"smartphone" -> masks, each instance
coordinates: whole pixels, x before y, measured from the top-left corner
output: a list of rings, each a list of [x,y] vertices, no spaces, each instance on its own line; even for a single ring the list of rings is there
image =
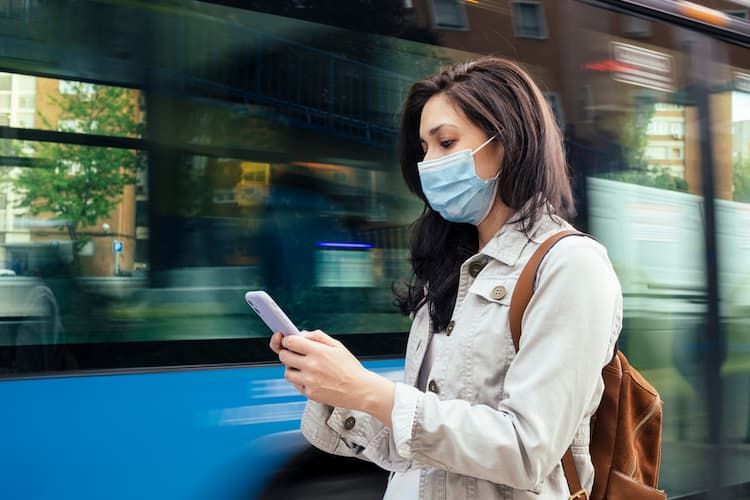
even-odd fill
[[[271,330],[273,332],[280,332],[285,335],[299,335],[300,333],[298,329],[270,296],[264,291],[248,291],[245,295],[245,299],[248,304],[258,315]]]

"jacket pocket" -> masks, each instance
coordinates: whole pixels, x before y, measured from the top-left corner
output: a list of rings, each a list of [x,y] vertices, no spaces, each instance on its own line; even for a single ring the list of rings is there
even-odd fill
[[[504,277],[479,276],[472,284],[469,288],[469,293],[477,295],[488,302],[506,306],[510,306],[511,299],[516,280]]]

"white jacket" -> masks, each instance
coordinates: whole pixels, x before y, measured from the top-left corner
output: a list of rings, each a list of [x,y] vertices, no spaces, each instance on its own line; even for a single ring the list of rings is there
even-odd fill
[[[313,445],[327,452],[369,460],[389,471],[400,472],[420,467],[419,499],[463,500],[468,499],[568,499],[569,492],[560,461],[567,448],[571,446],[582,486],[590,492],[594,473],[588,450],[590,422],[603,393],[601,370],[611,358],[622,323],[622,290],[603,246],[589,238],[565,238],[552,248],[540,266],[534,294],[524,315],[519,353],[515,352],[509,326],[509,304],[518,275],[539,244],[552,234],[571,227],[560,218],[543,215],[530,230],[530,242],[516,223],[507,223],[481,251],[462,264],[451,333],[435,356],[426,393],[415,387],[424,355],[431,338],[427,307],[417,310],[410,330],[405,361],[405,381],[396,385],[392,430],[365,413],[308,402],[302,420],[302,432]]]

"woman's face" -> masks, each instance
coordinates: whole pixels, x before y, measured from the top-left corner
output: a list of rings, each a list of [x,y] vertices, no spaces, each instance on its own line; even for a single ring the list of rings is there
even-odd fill
[[[423,108],[421,116],[419,135],[422,148],[425,154],[424,160],[432,160],[461,150],[468,149],[474,150],[485,142],[489,138],[484,131],[471,122],[459,108],[453,104],[445,94],[440,93],[435,95],[428,100]],[[493,140],[474,155],[477,176],[484,180],[494,177],[498,172],[504,155],[504,148],[497,140]]]

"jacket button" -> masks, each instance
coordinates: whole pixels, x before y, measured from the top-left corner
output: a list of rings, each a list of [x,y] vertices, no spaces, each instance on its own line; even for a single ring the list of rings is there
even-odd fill
[[[344,429],[349,430],[353,429],[356,423],[356,419],[354,417],[350,416],[344,420]]]
[[[476,277],[482,270],[485,266],[485,264],[481,262],[476,261],[472,263],[471,263],[469,267],[469,273],[471,277],[476,278]]]
[[[439,393],[439,389],[435,381],[433,380],[431,380],[428,385],[428,389],[429,391],[434,393],[437,394]]]
[[[492,291],[491,293],[492,297],[496,300],[500,300],[506,296],[506,289],[504,286],[500,285],[501,286],[496,286]]]
[[[446,330],[445,332],[447,336],[450,336],[455,326],[455,321],[451,320],[453,321],[450,321],[446,328]]]

